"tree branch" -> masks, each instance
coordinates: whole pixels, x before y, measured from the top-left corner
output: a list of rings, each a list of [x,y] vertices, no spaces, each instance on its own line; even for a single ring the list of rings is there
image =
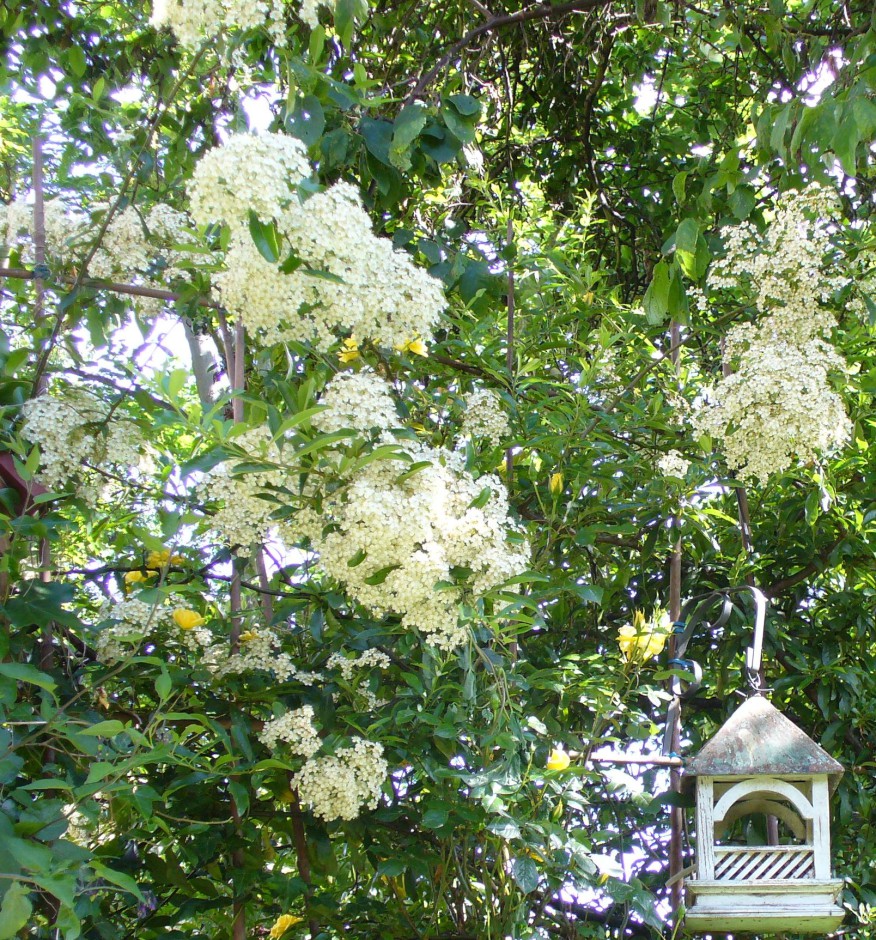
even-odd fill
[[[434,66],[422,75],[408,97],[408,101],[419,97],[456,55],[474,40],[483,35],[491,33],[504,27],[516,25],[532,20],[543,19],[557,19],[569,13],[585,13],[600,7],[609,5],[613,0],[571,0],[571,2],[558,4],[542,3],[514,13],[495,16],[471,30],[459,40],[453,44]]]

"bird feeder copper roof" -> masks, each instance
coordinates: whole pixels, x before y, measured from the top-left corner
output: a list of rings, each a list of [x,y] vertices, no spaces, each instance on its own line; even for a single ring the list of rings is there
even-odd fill
[[[695,757],[687,761],[684,772],[686,778],[701,776],[711,777],[768,775],[773,776],[805,776],[827,774],[833,791],[843,773],[843,766],[832,757],[770,703],[765,697],[758,695],[745,701]]]

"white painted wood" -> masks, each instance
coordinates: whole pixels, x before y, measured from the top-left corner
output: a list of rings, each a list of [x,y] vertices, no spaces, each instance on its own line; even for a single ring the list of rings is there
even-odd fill
[[[715,824],[716,839],[734,822],[738,819],[748,815],[759,814],[773,815],[785,823],[794,836],[803,842],[807,842],[807,824],[788,807],[783,803],[765,799],[754,798],[741,801],[737,803],[726,812],[722,821]]]
[[[736,846],[732,847],[715,847],[715,879],[723,881],[748,881],[754,885],[761,880],[771,880],[779,878],[799,879],[815,877],[814,850],[811,846]]]
[[[815,812],[813,818],[813,842],[815,850],[815,869],[817,878],[826,879],[830,877],[830,867],[829,791],[827,775],[817,775],[812,782],[812,793]]]
[[[724,820],[725,814],[733,805],[744,797],[765,795],[769,796],[779,794],[796,807],[802,818],[807,819],[814,819],[814,809],[811,803],[801,791],[790,783],[778,778],[757,776],[745,779],[730,787],[722,796],[715,807],[713,814],[715,822]]]
[[[836,902],[843,885],[843,880],[794,880],[776,879],[757,883],[710,881],[691,880],[687,883],[688,893],[692,902],[688,909],[685,926],[691,932],[773,932],[788,931],[822,934],[828,933],[839,927],[846,913]]]
[[[710,776],[697,777],[696,788],[696,796],[697,818],[696,824],[697,840],[697,877],[703,880],[709,880],[714,878],[715,865],[715,856],[714,852],[715,834],[713,819],[713,781]]]

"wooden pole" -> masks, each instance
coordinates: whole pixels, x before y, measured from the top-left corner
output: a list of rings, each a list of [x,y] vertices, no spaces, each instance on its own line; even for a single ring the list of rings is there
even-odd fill
[[[684,893],[683,867],[683,812],[681,806],[670,806],[670,847],[669,856],[670,902],[674,917],[677,918],[682,906]],[[682,541],[679,535],[672,550],[669,567],[669,614],[673,625],[679,620],[681,613]],[[680,325],[673,321],[670,327],[670,341],[671,359],[677,377],[679,370]],[[670,757],[676,757],[680,749],[680,703],[679,710],[674,726],[670,747]],[[676,765],[670,770],[670,787],[672,792],[681,793],[681,773]],[[677,638],[673,632],[669,645],[669,658],[675,658],[677,651]],[[681,520],[675,515],[672,526],[679,529]]]

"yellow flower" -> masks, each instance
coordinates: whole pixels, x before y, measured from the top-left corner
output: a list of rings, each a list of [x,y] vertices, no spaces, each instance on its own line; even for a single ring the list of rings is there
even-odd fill
[[[344,340],[342,349],[338,351],[337,356],[342,363],[348,363],[360,358],[360,353],[358,344],[355,338],[352,336]]]
[[[568,754],[561,748],[554,748],[548,758],[546,765],[547,769],[553,771],[561,771],[567,769],[570,765],[571,760]]]
[[[279,917],[272,927],[269,933],[270,940],[280,940],[289,929],[297,924],[302,922],[304,918],[289,914],[284,914]]]
[[[618,634],[618,642],[623,657],[628,661],[643,663],[647,660],[656,656],[663,650],[671,629],[671,622],[668,612],[657,609],[651,622],[646,621],[644,613],[638,610],[634,611],[633,623],[622,626]]]
[[[154,550],[149,552],[146,561],[146,566],[149,568],[155,568],[160,569],[169,563],[170,559],[170,551],[165,549],[166,550]]]
[[[423,357],[428,357],[428,349],[424,342],[419,337],[413,340],[404,342],[400,344],[396,344],[395,349],[401,352],[410,352]]]
[[[203,617],[195,611],[191,609],[177,608],[173,613],[173,619],[177,626],[184,630],[190,630],[202,625],[205,622]]]
[[[258,638],[258,633],[252,630],[248,630],[241,633],[240,637],[240,641],[245,643],[250,642]]]
[[[171,564],[183,564],[185,560],[181,555],[171,555],[170,550],[164,549],[162,550],[154,550],[149,553],[146,560],[146,566],[149,568],[159,569]]]
[[[564,484],[564,478],[563,473],[558,471],[552,474],[549,480],[549,490],[552,496],[557,496],[562,493]]]
[[[146,581],[147,576],[140,570],[127,571],[124,577],[125,585],[132,585]]]

